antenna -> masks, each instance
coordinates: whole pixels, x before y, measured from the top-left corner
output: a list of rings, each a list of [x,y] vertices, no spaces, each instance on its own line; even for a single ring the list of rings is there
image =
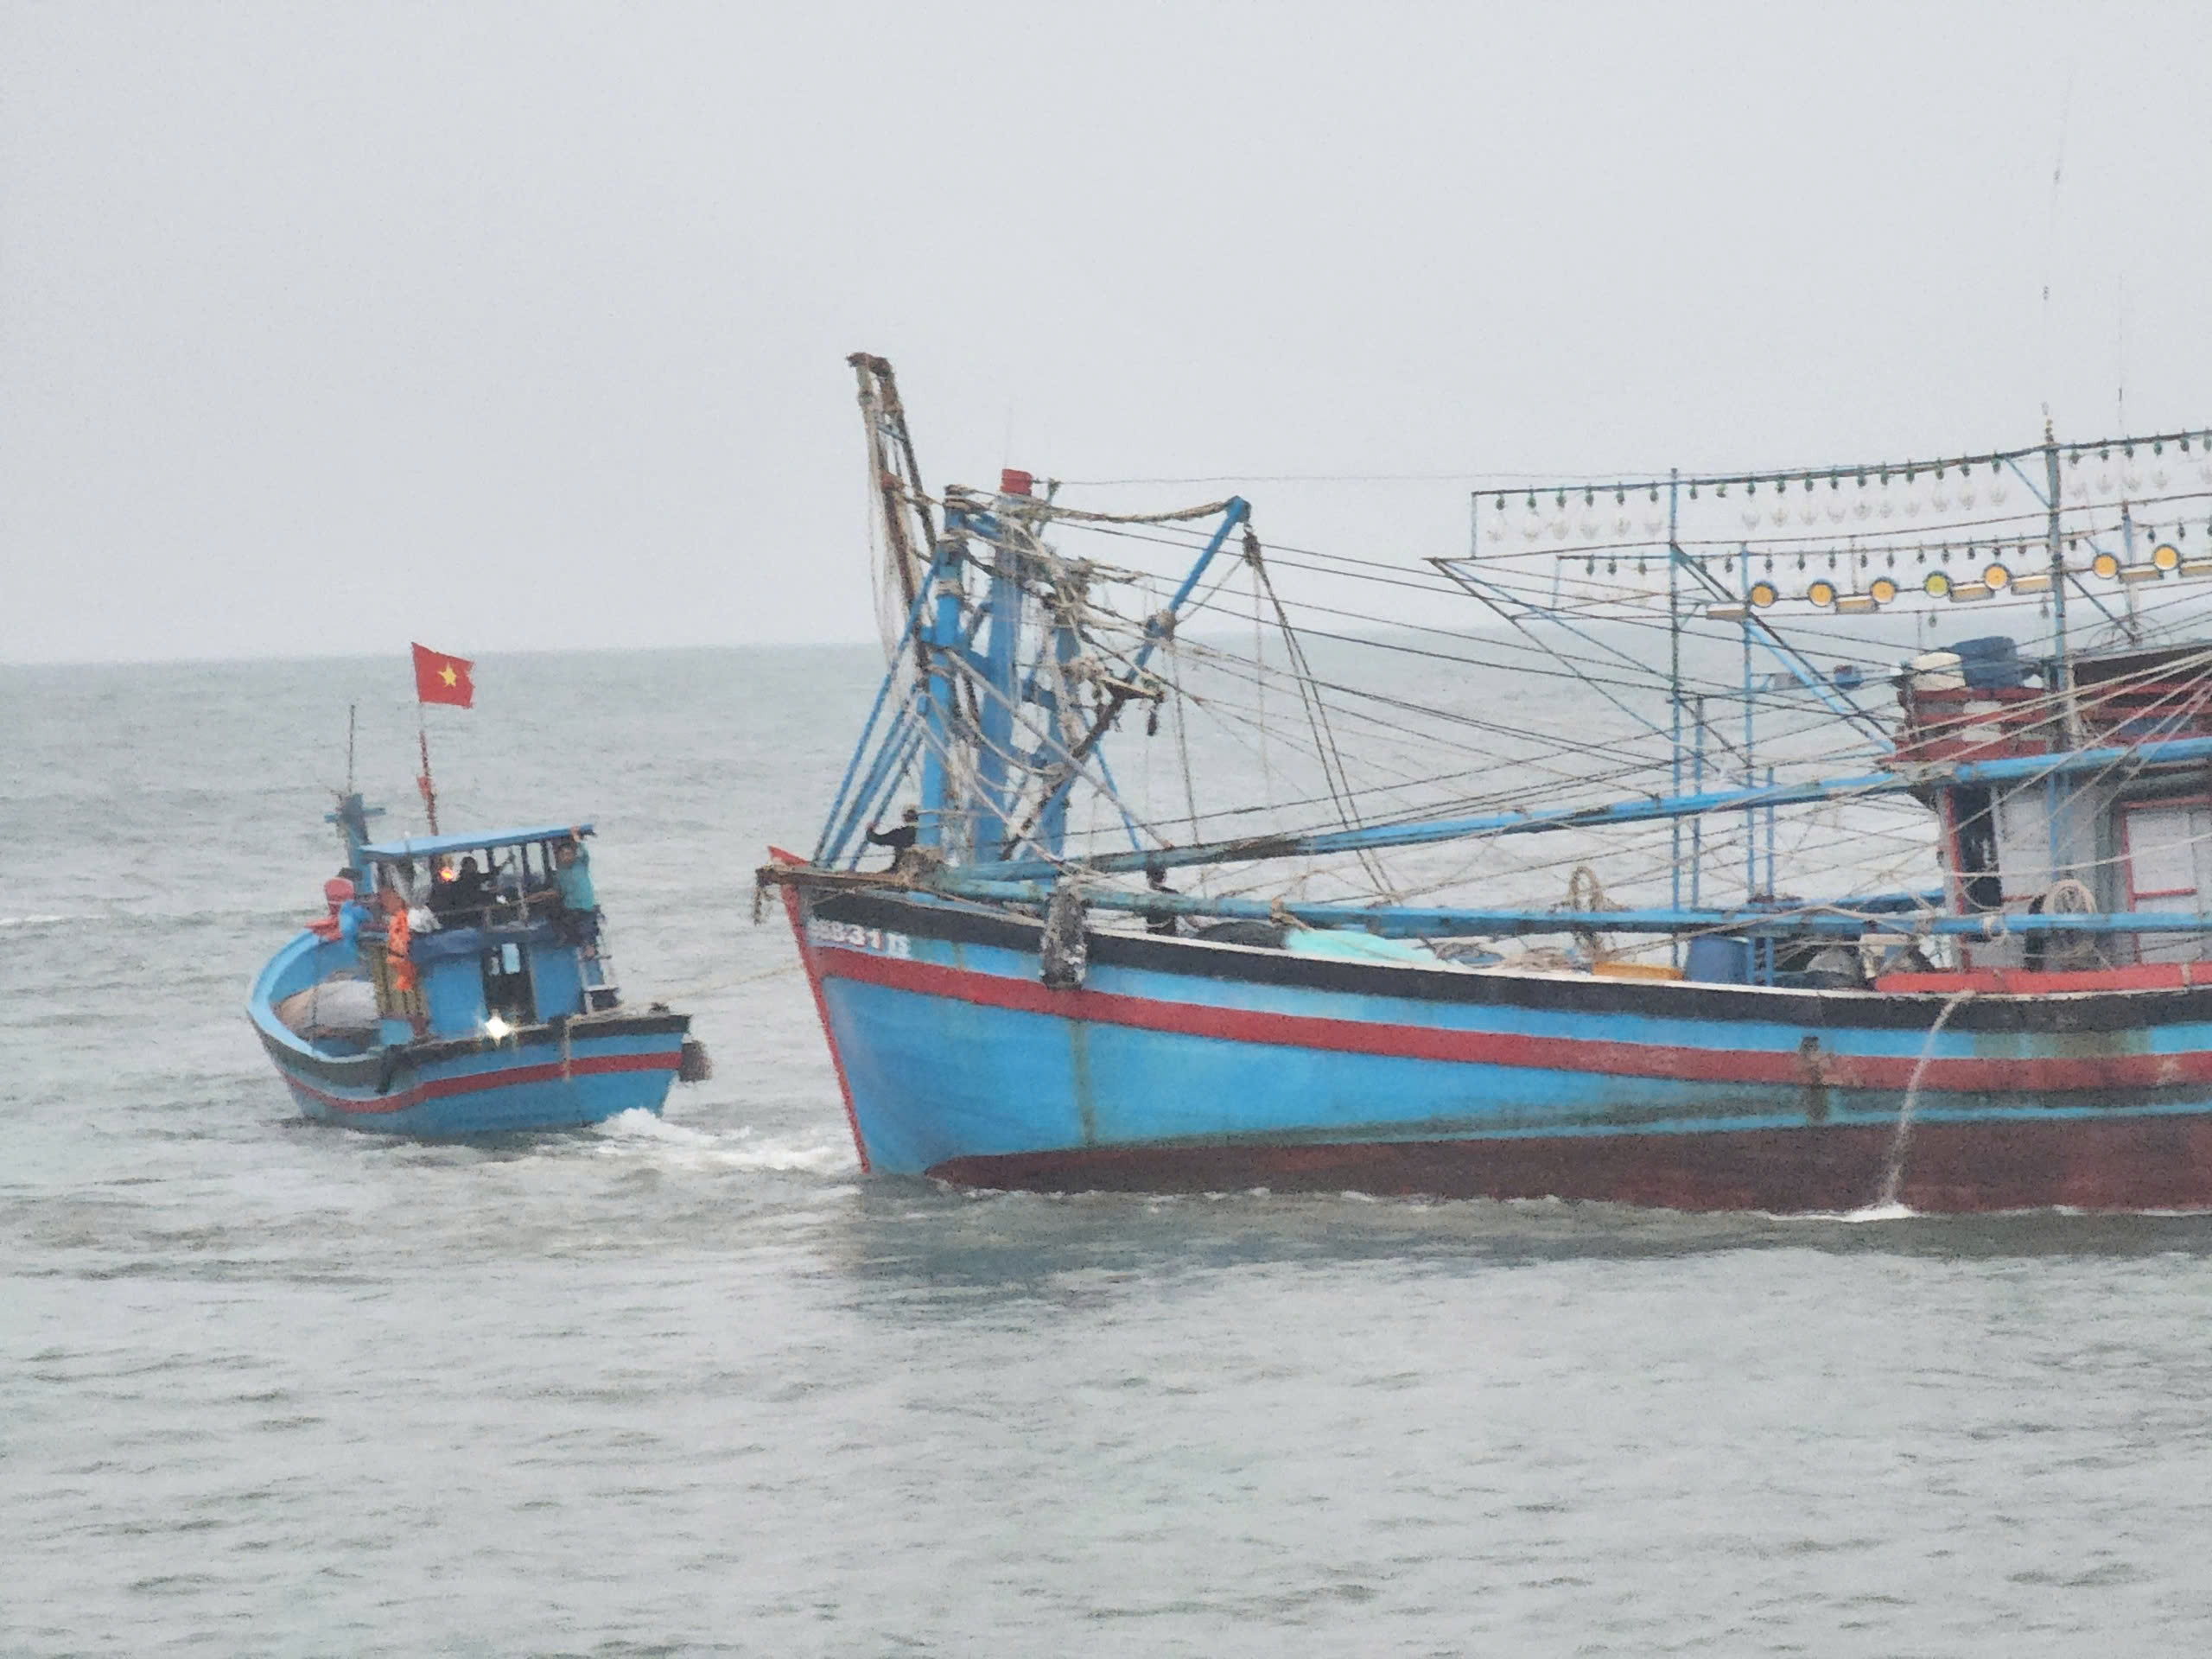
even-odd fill
[[[2116,311],[2115,367],[2118,424],[2116,429],[2123,434],[2127,430],[2125,407],[2126,359],[2125,353],[2126,309],[2126,278],[2124,272],[2120,276]]]
[[[2044,393],[2041,410],[2047,427],[2053,415],[2050,399],[2050,307],[2058,203],[2063,173],[2063,160],[2074,73],[2070,66],[2061,104],[2058,142],[2052,170],[2047,215],[2043,284],[2041,289],[2040,341],[2041,370]]]
[[[346,793],[351,796],[355,791],[355,741],[358,703],[349,703],[346,750]]]

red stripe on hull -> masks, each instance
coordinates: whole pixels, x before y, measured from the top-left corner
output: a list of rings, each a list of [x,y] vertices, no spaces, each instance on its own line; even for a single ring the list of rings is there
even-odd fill
[[[557,1062],[428,1080],[397,1093],[367,1098],[334,1095],[316,1087],[287,1067],[285,1076],[289,1085],[338,1110],[353,1115],[373,1116],[401,1111],[430,1099],[517,1085],[556,1081],[568,1075],[679,1069],[680,1054],[620,1054],[575,1058],[565,1065]]]
[[[1872,1205],[1880,1194],[1892,1132],[1881,1127],[1807,1128],[1690,1135],[1617,1135],[1354,1144],[1160,1146],[960,1158],[934,1166],[931,1176],[965,1186],[1049,1192],[1356,1191],[1376,1195],[1608,1201],[1687,1211],[1847,1211]],[[1916,1211],[1948,1213],[2066,1207],[2108,1211],[2212,1209],[2212,1116],[1921,1125],[1912,1133],[1899,1198]]]
[[[809,972],[979,1005],[1091,1023],[1286,1047],[1594,1074],[1694,1081],[1904,1091],[1919,1063],[1915,1054],[1878,1056],[1637,1043],[1345,1020],[1168,1001],[1089,989],[1054,990],[1032,981],[819,945],[810,949]],[[2212,1082],[2212,1050],[2169,1054],[2122,1052],[2016,1058],[1932,1058],[1921,1075],[1923,1088],[1938,1092],[2032,1094],[2104,1090],[2144,1090]],[[2080,1048],[2083,1034],[2049,1039]],[[1788,1025],[1786,1012],[1778,1008],[1773,1024]],[[1715,1024],[1716,1045],[1729,1028]],[[1809,1036],[1826,1036],[1824,1029],[1807,1027]]]

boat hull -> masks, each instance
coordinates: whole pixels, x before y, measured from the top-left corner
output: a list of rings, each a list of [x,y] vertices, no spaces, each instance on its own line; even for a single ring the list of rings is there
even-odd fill
[[[572,1033],[565,1050],[557,1033],[531,1031],[498,1045],[467,1046],[464,1053],[439,1053],[462,1045],[435,1045],[431,1052],[388,1067],[375,1055],[359,1066],[342,1061],[319,1065],[264,1038],[279,1071],[304,1117],[359,1129],[431,1139],[567,1128],[592,1124],[632,1109],[659,1113],[679,1067],[685,1024],[683,1015],[595,1021],[588,1033]]]
[[[871,1168],[982,1185],[1053,1190],[1352,1189],[1377,1193],[1603,1199],[1690,1209],[1846,1211],[1891,1197],[1929,1212],[2066,1205],[2101,1211],[2212,1207],[2212,986],[2037,995],[1807,991],[1338,962],[1196,941],[1094,934],[1085,985],[1060,991],[1039,984],[1035,921],[902,896],[803,887],[786,890],[863,1159]]]
[[[284,1026],[275,1012],[283,997],[351,966],[351,950],[302,933],[269,962],[249,995],[248,1011],[260,1040],[304,1116],[359,1129],[431,1139],[576,1128],[635,1109],[659,1112],[680,1068],[690,1017],[665,1011],[598,1014],[518,1029],[496,1042],[487,1037],[415,1041],[388,1047],[343,1052],[310,1041]]]

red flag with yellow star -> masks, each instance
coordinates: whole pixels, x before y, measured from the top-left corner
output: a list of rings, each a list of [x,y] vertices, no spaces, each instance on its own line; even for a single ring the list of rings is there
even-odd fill
[[[473,661],[435,652],[416,643],[412,646],[419,702],[448,704],[467,708],[473,706]]]

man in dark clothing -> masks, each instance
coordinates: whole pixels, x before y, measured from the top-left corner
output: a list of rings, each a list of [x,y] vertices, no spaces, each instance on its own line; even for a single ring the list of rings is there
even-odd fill
[[[464,857],[455,875],[450,882],[441,884],[433,893],[434,907],[442,914],[472,917],[485,906],[486,896],[486,878],[473,855]]]
[[[1152,934],[1171,936],[1179,932],[1179,918],[1173,912],[1161,911],[1146,911],[1147,929]],[[1177,892],[1166,884],[1164,868],[1156,862],[1147,865],[1147,886],[1150,892],[1172,896]]]
[[[888,868],[893,871],[902,871],[912,866],[918,834],[918,809],[909,805],[903,812],[901,824],[887,831],[879,832],[872,823],[866,832],[868,844],[887,847],[892,850],[892,861]]]

